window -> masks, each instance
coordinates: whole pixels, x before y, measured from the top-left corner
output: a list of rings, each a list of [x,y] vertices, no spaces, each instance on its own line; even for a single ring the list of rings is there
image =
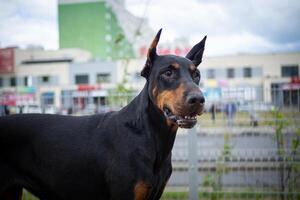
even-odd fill
[[[48,76],[42,76],[41,79],[42,83],[49,83],[50,79],[50,77]]]
[[[24,86],[28,86],[29,85],[28,82],[28,80],[29,82],[28,77],[24,77]]]
[[[12,87],[16,86],[16,77],[11,77],[10,80],[10,86],[12,86]]]
[[[33,82],[32,77],[33,76],[28,76],[24,77],[24,86],[28,86],[28,87],[32,86],[32,80]]]
[[[215,77],[215,70],[213,69],[208,69],[207,74],[207,78],[210,79],[214,79]]]
[[[289,66],[282,66],[281,69],[281,76],[284,77],[294,77],[299,76],[299,69],[298,65],[291,65]]]
[[[107,83],[111,82],[111,74],[109,73],[99,73],[101,74],[97,74],[96,81],[97,79],[97,83]]]
[[[3,87],[3,80],[0,76],[0,87]]]
[[[227,71],[227,78],[234,78],[235,77],[235,73],[234,68],[228,68]]]
[[[42,93],[41,98],[41,104],[44,106],[49,105],[53,105],[54,103],[54,98],[55,96],[53,92],[44,92],[46,93]]]
[[[250,67],[245,67],[243,70],[243,77],[249,78],[252,77],[252,68]]]
[[[88,75],[75,75],[75,84],[89,84],[89,79]]]
[[[38,83],[42,85],[46,85],[50,83],[50,76],[39,76],[38,79]],[[28,79],[28,84],[30,84],[31,80]]]

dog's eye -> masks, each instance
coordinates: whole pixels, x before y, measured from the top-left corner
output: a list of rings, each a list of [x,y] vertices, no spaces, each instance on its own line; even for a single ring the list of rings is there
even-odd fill
[[[166,77],[171,77],[173,75],[173,71],[172,70],[168,70],[166,71],[162,74]]]

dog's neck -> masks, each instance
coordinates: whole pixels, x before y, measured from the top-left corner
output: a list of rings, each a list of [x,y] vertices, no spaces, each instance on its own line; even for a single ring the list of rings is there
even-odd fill
[[[157,159],[156,157],[156,163],[154,168],[159,168],[164,161],[169,157],[172,150],[178,127],[177,125],[169,123],[165,117],[162,111],[160,111],[153,101],[150,99],[148,91],[149,84],[147,82],[143,89],[137,97],[129,104],[125,108],[120,111],[124,113],[128,112],[132,112],[134,117],[128,120],[130,128],[134,129],[141,134],[145,133],[148,134],[150,133],[154,141]]]

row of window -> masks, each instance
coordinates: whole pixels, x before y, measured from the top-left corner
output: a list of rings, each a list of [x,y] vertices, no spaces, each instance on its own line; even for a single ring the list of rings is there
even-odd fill
[[[253,69],[250,67],[247,67],[243,68],[243,70],[242,77],[246,78],[250,78],[253,77]],[[237,77],[236,74],[236,69],[234,68],[227,68],[226,71],[226,77],[229,78],[233,78]],[[207,71],[206,78],[209,79],[213,79],[217,78],[216,75],[216,73],[217,69],[208,69]]]
[[[257,68],[246,67],[242,68],[242,75],[240,75],[241,71],[238,71],[239,75],[240,76],[237,76],[237,70],[241,70],[237,68],[227,68],[225,74],[226,72],[225,77],[229,78],[229,79],[237,77],[240,77],[249,78],[254,77],[254,73],[253,72],[255,71],[256,76],[262,76],[261,68]],[[295,77],[299,76],[299,66],[297,65],[290,65],[288,66],[282,66],[281,69],[281,76],[284,77]],[[96,83],[110,83],[111,81],[111,74],[109,73],[100,73],[96,75]],[[90,84],[89,75],[87,74],[79,74],[75,75],[75,84]],[[206,78],[209,79],[213,79],[218,78],[216,74],[217,70],[218,69],[207,69],[206,74]],[[50,83],[50,76],[41,76],[39,77],[38,78],[38,82],[42,84],[46,84]],[[23,78],[22,85],[27,86],[31,86],[32,84],[32,77],[25,76],[27,77],[21,77]],[[17,78],[15,77],[10,77],[6,86],[8,86],[12,87],[17,86]],[[0,87],[4,87],[4,81],[2,77],[0,77]],[[140,73],[138,73],[137,76],[140,77]]]
[[[237,77],[249,78],[257,76],[262,76],[262,69],[260,68],[259,68],[246,67],[242,68],[242,75],[238,76],[237,75],[237,71],[241,69],[237,68],[227,68],[225,74],[226,72],[225,77],[229,79]],[[288,65],[286,66],[281,66],[281,77],[298,77],[299,75],[299,66],[297,65]],[[220,70],[214,69],[208,69],[206,72],[206,78],[209,79],[213,79],[218,78],[216,74],[217,71],[221,71]],[[254,76],[254,72],[255,70],[255,74]]]
[[[27,77],[19,77],[21,78],[13,77],[9,77],[7,81],[6,79],[6,85],[4,82],[4,78],[2,77],[0,77],[0,87],[9,86],[7,87],[24,86],[32,86],[33,84],[33,78],[31,77],[25,76]],[[101,73],[96,75],[96,82],[99,83],[110,83],[111,81],[111,74],[109,73]],[[82,74],[80,75],[75,75],[75,84],[88,84],[90,83],[89,79],[89,75]],[[41,77],[37,77],[37,82],[40,84],[49,84],[50,82],[51,77],[49,76],[39,76]],[[16,80],[19,79],[19,81]]]
[[[31,86],[33,85],[32,80],[33,82],[33,78],[28,76],[24,77],[9,77],[5,85],[4,80],[4,78],[2,77],[0,77],[0,87],[8,86],[9,87],[14,87],[18,85],[19,86]],[[39,76],[41,77],[36,77],[38,78],[38,82],[42,84],[46,84],[50,83],[50,76]],[[21,81],[17,81],[18,78]]]
[[[299,66],[297,65],[290,65],[288,66],[282,66],[281,69],[281,76],[284,77],[298,77],[299,75]]]
[[[96,83],[110,83],[111,81],[111,74],[109,73],[101,73],[96,75]],[[89,75],[85,74],[77,74],[79,75],[75,75],[75,84],[90,84]]]

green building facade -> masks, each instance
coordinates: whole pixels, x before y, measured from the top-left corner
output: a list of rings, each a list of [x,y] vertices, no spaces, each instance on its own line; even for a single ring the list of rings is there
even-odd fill
[[[109,4],[103,0],[91,1],[84,0],[81,2],[76,1],[73,2],[69,0],[67,1],[59,1],[58,10],[59,32],[59,44],[60,48],[79,48],[90,51],[95,59],[105,60],[110,59],[114,60],[119,59],[125,59],[134,57],[133,47],[128,41],[121,27],[118,23],[116,15]]]

